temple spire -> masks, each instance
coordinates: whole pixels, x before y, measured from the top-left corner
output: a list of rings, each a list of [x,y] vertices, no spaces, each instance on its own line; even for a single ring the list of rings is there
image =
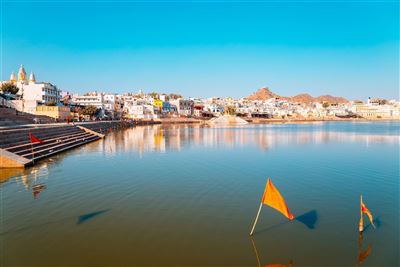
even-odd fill
[[[23,66],[23,64],[21,64],[18,74],[18,81],[26,81],[26,72]]]

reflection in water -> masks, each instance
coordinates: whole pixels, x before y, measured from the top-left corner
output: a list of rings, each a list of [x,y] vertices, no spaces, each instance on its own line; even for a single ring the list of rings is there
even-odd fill
[[[36,199],[37,199],[40,193],[45,189],[46,189],[46,185],[44,184],[37,184],[32,186],[32,194],[35,200]]]
[[[363,234],[362,231],[359,235],[358,242],[358,255],[357,262],[356,266],[360,266],[366,259],[370,254],[372,250],[372,246],[370,243],[364,252],[362,249]]]
[[[27,168],[26,169],[22,168],[18,168],[8,169],[4,168],[0,169],[0,188],[11,178],[15,177],[15,183],[23,185],[27,192],[32,187],[33,190],[34,185],[39,179],[48,178],[49,170],[52,165],[57,165],[62,163],[62,159],[67,155],[74,151],[72,150],[60,154],[54,155],[39,162],[35,165]]]
[[[321,124],[316,124],[302,125],[297,128],[292,125],[250,125],[239,127],[229,127],[221,128],[195,124],[187,125],[181,125],[162,125],[142,126],[129,129],[122,131],[112,132],[102,141],[93,143],[85,147],[85,151],[89,152],[100,149],[107,155],[112,155],[122,151],[138,151],[141,156],[146,152],[154,152],[179,151],[184,147],[189,147],[193,146],[202,147],[244,147],[249,145],[253,145],[262,150],[267,150],[274,147],[291,144],[317,144],[333,142],[363,142],[367,148],[372,143],[389,143],[398,144],[400,141],[400,137],[396,131],[384,132],[373,134],[361,131],[360,132],[344,130],[340,131],[329,127],[321,128]],[[32,181],[36,180],[38,176],[46,176],[49,163],[62,159],[69,152],[56,155],[28,169],[2,169],[0,173],[0,186],[11,177],[17,177],[17,182],[21,182],[28,191]]]
[[[318,215],[316,210],[312,210],[297,217],[294,219],[304,224],[307,228],[311,229],[315,229],[315,225],[316,225],[318,219]]]
[[[280,264],[267,264],[266,267],[291,267],[293,266],[293,262],[292,260],[287,264],[286,265]]]
[[[82,215],[79,216],[76,224],[78,225],[83,223],[96,217],[100,215],[109,211],[111,209],[105,209],[107,210],[102,210],[94,212],[89,213]]]
[[[0,172],[0,187],[1,185],[1,184],[6,182],[11,177],[21,175],[24,171],[24,169],[22,168],[2,168]]]
[[[220,128],[193,124],[195,125],[161,125],[143,126],[129,129],[122,131],[113,132],[106,137],[103,141],[93,143],[85,147],[85,151],[89,152],[100,149],[106,155],[113,155],[122,151],[138,151],[141,156],[146,152],[156,152],[179,151],[184,147],[225,147],[232,148],[236,147],[255,146],[260,149],[265,151],[273,147],[291,144],[318,144],[332,142],[363,142],[367,148],[372,143],[391,143],[398,144],[400,140],[400,136],[392,132],[386,133],[374,134],[359,132],[339,131],[335,131],[329,128],[325,129],[321,129],[319,124],[311,124],[298,129],[288,125],[251,125],[240,127],[234,127]],[[0,176],[0,185],[5,182],[11,177],[17,177],[17,182],[21,182],[28,191],[32,181],[36,180],[38,176],[46,176],[49,163],[54,161],[50,158],[27,170],[19,169],[2,169]],[[63,153],[53,157],[56,161],[64,157],[67,153]]]
[[[124,151],[129,150],[138,151],[141,156],[146,152],[153,152],[179,151],[185,146],[220,147],[241,147],[253,145],[262,150],[267,150],[276,146],[292,144],[317,144],[333,142],[360,142],[364,143],[366,147],[372,143],[399,143],[399,136],[392,133],[386,134],[373,134],[358,132],[335,131],[324,129],[315,128],[311,125],[307,128],[296,129],[281,127],[274,128],[272,125],[262,126],[251,126],[224,128],[217,128],[200,125],[154,125],[152,126],[143,126],[126,130],[122,132],[115,132],[107,137],[103,142],[97,142],[98,146],[93,146],[89,149],[101,149],[107,154],[113,154],[119,151]]]
[[[0,179],[0,187],[12,177],[15,177],[15,180],[17,184],[22,184],[27,192],[30,188],[32,183],[37,181],[40,178],[44,178],[48,176],[48,166],[46,162],[42,162],[37,165],[26,169],[1,169],[0,174],[1,172]]]
[[[254,238],[251,236],[250,235],[250,239],[252,243],[255,255],[256,256],[257,266],[260,267],[261,265],[260,257],[256,246]],[[283,264],[268,264],[264,266],[268,267],[289,267],[293,266],[293,260],[290,260],[288,264],[287,265]]]

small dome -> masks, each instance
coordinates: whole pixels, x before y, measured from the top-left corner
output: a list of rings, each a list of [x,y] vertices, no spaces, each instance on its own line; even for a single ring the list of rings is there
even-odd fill
[[[35,74],[34,74],[32,70],[29,77],[29,81],[32,82],[36,82]]]
[[[10,81],[12,82],[16,82],[16,76],[14,72],[12,72],[10,76]]]

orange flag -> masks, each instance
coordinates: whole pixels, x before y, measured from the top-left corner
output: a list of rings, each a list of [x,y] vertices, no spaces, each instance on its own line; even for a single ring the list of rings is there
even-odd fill
[[[289,219],[293,221],[294,217],[290,212],[284,199],[276,188],[272,183],[269,177],[267,183],[262,200],[262,203],[267,205],[279,211],[280,212]]]
[[[369,210],[368,209],[363,202],[362,196],[360,196],[360,215],[361,215],[359,224],[359,228],[360,232],[363,231],[363,213],[365,213],[368,217],[373,227],[375,228],[375,226],[373,222],[373,217]]]

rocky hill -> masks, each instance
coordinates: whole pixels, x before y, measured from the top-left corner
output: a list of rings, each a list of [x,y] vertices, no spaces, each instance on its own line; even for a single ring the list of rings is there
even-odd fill
[[[252,96],[247,97],[247,99],[252,100],[267,100],[271,98],[280,98],[280,96],[270,91],[269,88],[265,87],[263,87],[256,92],[251,95]]]
[[[288,97],[280,96],[270,91],[268,87],[264,87],[259,89],[259,90],[248,97],[247,98],[247,99],[252,100],[267,100],[272,98],[276,98],[283,99],[293,102],[300,103],[310,103],[317,102],[321,103],[325,102],[332,103],[346,103],[349,101],[348,100],[342,97],[337,97],[329,95],[325,95],[317,97],[314,97],[306,93],[300,94],[297,95],[292,97]]]

